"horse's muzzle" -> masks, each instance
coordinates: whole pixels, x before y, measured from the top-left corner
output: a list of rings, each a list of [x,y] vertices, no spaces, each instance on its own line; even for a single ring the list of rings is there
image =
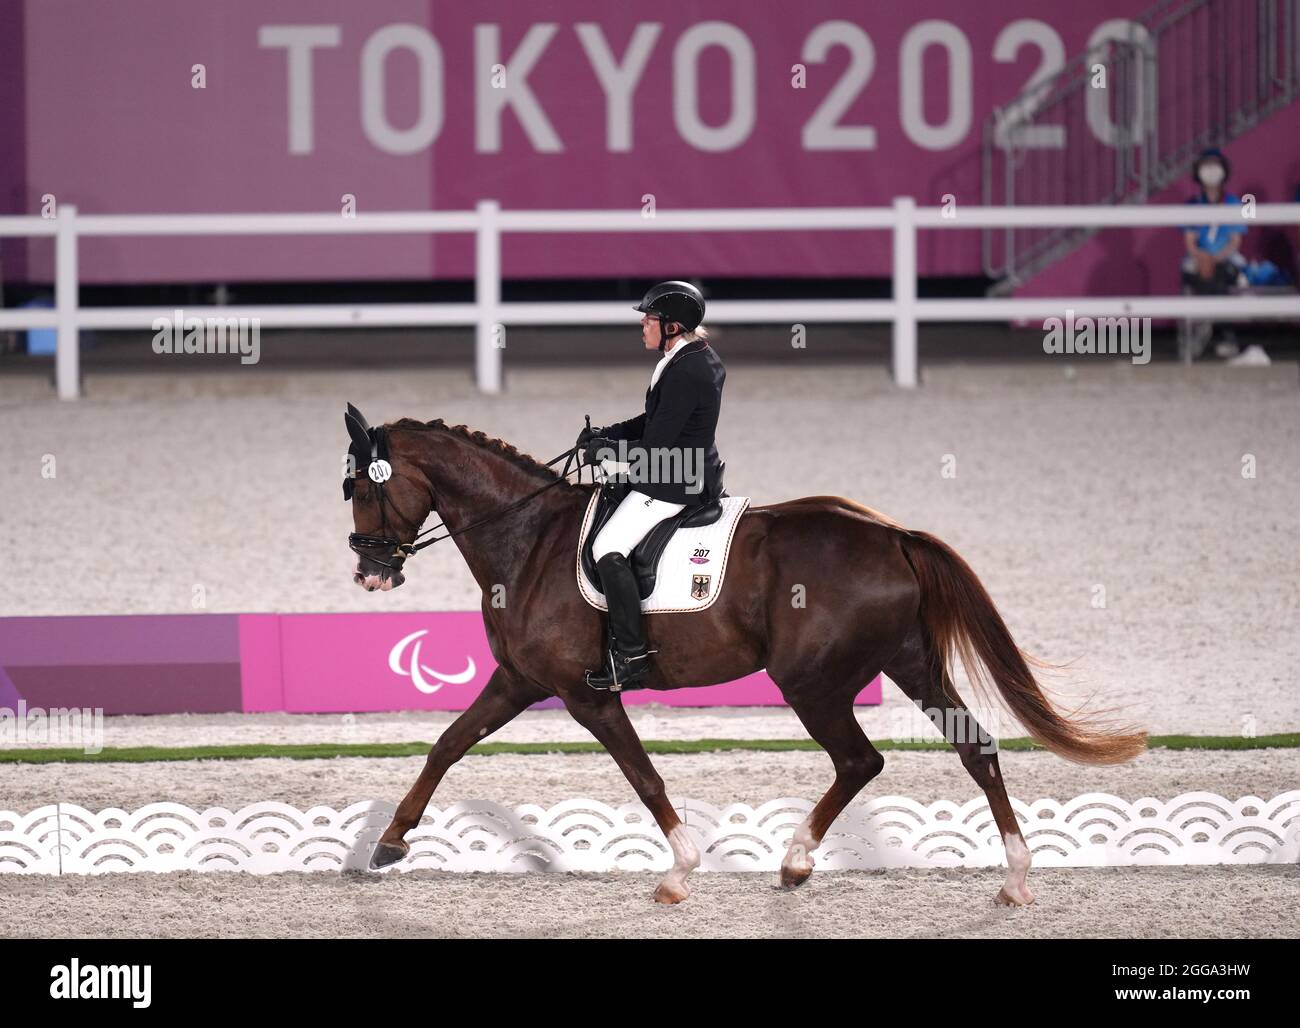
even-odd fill
[[[389,591],[402,585],[406,578],[400,570],[386,568],[363,557],[358,562],[357,568],[353,575],[353,581],[368,592],[381,591]]]

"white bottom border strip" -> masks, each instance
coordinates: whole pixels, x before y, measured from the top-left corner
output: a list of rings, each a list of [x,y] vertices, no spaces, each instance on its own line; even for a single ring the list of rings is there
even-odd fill
[[[391,820],[394,805],[376,801],[355,803],[340,811],[321,806],[305,811],[269,800],[233,811],[215,807],[198,812],[176,803],[153,803],[132,812],[112,808],[93,813],[76,805],[54,804],[23,814],[0,811],[0,872],[59,875],[141,871],[242,871],[255,874],[366,869],[372,845]],[[1233,801],[1213,793],[1191,792],[1166,801],[1146,797],[1135,802],[1093,792],[1068,800],[1011,801],[1037,867],[1300,863],[1300,789],[1265,800],[1249,795]],[[431,807],[407,837],[411,854],[389,870],[528,872],[667,871],[673,855],[652,817],[639,802],[615,806],[577,797],[546,808],[530,804],[512,808],[486,801],[459,802],[441,811]],[[836,821],[816,853],[818,870],[1004,867],[1003,845],[986,801],[922,803],[892,795],[851,806]],[[722,808],[691,799],[674,804],[703,857],[699,871],[777,871],[794,830],[814,806],[803,799],[781,798],[753,807],[739,803]]]

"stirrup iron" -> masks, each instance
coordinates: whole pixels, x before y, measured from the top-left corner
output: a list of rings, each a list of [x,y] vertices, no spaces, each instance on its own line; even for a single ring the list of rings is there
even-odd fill
[[[643,664],[635,669],[640,673],[626,674],[620,679],[620,667],[626,673],[635,662],[647,661],[650,656],[659,651],[650,648],[644,653],[624,658],[612,645],[607,649],[605,665],[597,671],[586,670],[585,681],[590,687],[599,691],[620,692],[626,687],[649,674],[649,664]],[[591,680],[594,675],[607,673],[612,683],[608,686],[593,684]]]

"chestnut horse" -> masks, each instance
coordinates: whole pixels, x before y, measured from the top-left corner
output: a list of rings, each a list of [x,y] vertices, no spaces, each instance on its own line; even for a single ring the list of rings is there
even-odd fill
[[[1034,739],[1063,758],[1088,765],[1129,761],[1145,748],[1146,732],[1057,711],[1044,694],[984,588],[966,562],[946,544],[845,498],[821,495],[747,509],[735,531],[724,589],[712,606],[702,612],[658,614],[645,619],[649,644],[659,652],[645,687],[662,691],[725,682],[765,669],[808,732],[833,760],[835,779],[792,838],[780,870],[781,885],[792,888],[809,879],[813,854],[835,819],[885,764],[854,716],[854,697],[882,671],[946,733],[971,777],[983,789],[1005,847],[1008,874],[995,902],[1015,906],[1034,901],[1025,879],[1031,859],[1006,792],[995,749],[958,696],[949,674],[959,656],[978,687],[991,681],[1001,699]],[[410,850],[404,836],[418,824],[445,772],[473,746],[540,700],[558,695],[571,715],[607,749],[668,840],[675,862],[654,893],[655,901],[674,904],[688,897],[687,878],[700,859],[616,693],[592,690],[584,681],[584,670],[600,666],[605,639],[602,614],[585,603],[575,583],[576,544],[593,485],[577,484],[502,441],[460,426],[406,419],[372,430],[352,407],[356,473],[344,488],[352,497],[358,567],[353,580],[370,591],[402,584],[402,563],[427,517],[436,510],[483,593],[482,614],[497,669],[473,703],[442,733],[371,856],[373,869],[397,862]],[[381,470],[367,474],[376,456]]]

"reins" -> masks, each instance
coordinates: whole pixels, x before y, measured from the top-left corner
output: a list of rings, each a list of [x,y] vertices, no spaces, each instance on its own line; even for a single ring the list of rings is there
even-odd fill
[[[581,473],[582,464],[571,469],[579,449],[575,446],[547,462],[545,466],[550,468],[564,458],[564,468],[553,481],[549,482],[511,504],[458,529],[451,529],[444,535],[418,542],[425,536],[434,533],[443,528],[449,528],[444,521],[418,533],[412,544],[404,544],[403,549],[409,547],[408,555],[435,543],[454,537],[490,523],[520,508],[544,492],[568,480],[568,476],[575,471]]]
[[[556,478],[514,502],[458,529],[451,529],[444,520],[431,527],[417,530],[417,534],[411,543],[403,543],[394,536],[375,537],[352,533],[349,537],[350,548],[361,556],[391,570],[399,570],[406,559],[437,542],[455,537],[496,521],[522,507],[546,491],[567,481],[571,473],[577,472],[581,481],[582,462],[575,463],[580,448],[576,445],[547,462],[544,467],[551,468],[561,460],[565,461],[563,470],[557,473]],[[382,532],[389,533],[386,512],[386,497],[383,482],[376,482],[380,509]],[[393,547],[390,564],[360,551],[362,547]],[[441,536],[435,535],[440,529],[449,529]]]

